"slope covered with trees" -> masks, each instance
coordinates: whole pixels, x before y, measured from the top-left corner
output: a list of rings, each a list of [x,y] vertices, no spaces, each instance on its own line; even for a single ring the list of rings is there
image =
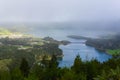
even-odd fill
[[[118,55],[116,56],[120,55],[120,35],[115,35],[109,38],[105,37],[107,38],[92,39],[88,39],[86,42],[86,45],[95,47],[97,50],[106,52],[107,53],[113,55]]]
[[[113,58],[109,60],[106,62],[100,63],[100,62],[96,60],[86,61],[81,61],[81,59],[79,55],[75,58],[73,66],[69,67],[62,67],[62,68],[58,66],[58,62],[56,57],[57,56],[53,55],[51,60],[49,60],[43,59],[38,65],[38,63],[31,66],[28,65],[28,61],[24,58],[21,60],[20,65],[14,68],[10,68],[9,66],[7,67],[11,69],[9,70],[0,70],[0,80],[120,80],[120,58]]]

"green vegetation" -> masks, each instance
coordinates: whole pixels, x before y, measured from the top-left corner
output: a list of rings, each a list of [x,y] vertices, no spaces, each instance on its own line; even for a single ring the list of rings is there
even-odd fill
[[[101,51],[106,52],[111,55],[116,56],[116,55],[120,55],[120,35],[115,35],[110,38],[111,37],[109,37],[97,39],[90,39],[86,41],[86,45],[95,47],[97,50]]]
[[[116,49],[114,50],[107,50],[107,53],[114,56],[116,55],[120,55],[120,49]]]
[[[22,58],[20,66],[21,73],[22,73],[24,77],[28,77],[29,72],[29,68],[30,68],[28,63],[26,59],[24,58]]]
[[[101,63],[99,61],[92,59],[94,60],[88,61],[82,61],[79,55],[77,56],[76,57],[72,66],[68,68],[69,67],[59,67],[59,63],[58,62],[57,57],[62,55],[62,50],[58,48],[60,43],[69,43],[66,41],[60,42],[53,39],[49,37],[43,38],[45,39],[37,38],[26,37],[24,38],[13,38],[15,39],[7,38],[1,38],[0,41],[0,80],[120,80],[120,57],[118,56],[112,58],[105,62]],[[88,44],[92,44],[91,45],[99,49],[107,50],[113,55],[120,52],[119,43],[119,39],[115,40],[108,41],[108,40],[99,40],[95,41],[93,40],[92,39],[90,43],[88,41]]]
[[[75,58],[73,66],[69,67],[70,68],[64,67],[62,67],[62,68],[58,66],[59,64],[55,55],[53,55],[51,60],[42,59],[42,61],[38,64],[39,63],[34,63],[31,67],[28,63],[28,60],[24,58],[22,58],[22,59],[18,66],[12,68],[9,66],[8,65],[9,70],[0,70],[0,80],[120,80],[120,59],[119,57],[115,58],[113,58],[105,62],[101,63],[100,62],[96,60],[86,61],[83,62],[80,57],[79,55]]]
[[[120,67],[115,68],[117,69],[112,69],[108,72],[103,71],[101,75],[99,75],[95,78],[93,79],[98,80],[120,80]]]
[[[9,35],[13,33],[8,30],[3,28],[0,28],[0,35]]]
[[[4,70],[5,71],[9,70],[8,67],[12,62],[12,59],[2,59],[4,60],[0,60],[0,70]]]
[[[55,40],[54,39],[49,37],[49,38],[53,40],[45,40],[41,38],[38,38],[30,36],[25,35],[22,37],[17,37],[16,38],[17,35],[15,35],[14,34],[12,38],[8,36],[4,36],[6,35],[3,33],[9,34],[7,33],[11,33],[11,36],[12,34],[13,33],[9,31],[9,30],[1,28],[0,31],[1,35],[0,36],[1,37],[0,40],[0,59],[12,59],[14,63],[14,60],[18,66],[18,63],[20,63],[22,57],[24,57],[28,60],[30,65],[32,65],[34,62],[41,61],[43,56],[47,55],[49,57],[46,59],[50,60],[52,55],[55,54],[56,56],[60,56],[62,55],[62,51],[60,50],[58,44],[59,46],[59,41]],[[17,33],[15,34],[20,34],[21,33]],[[19,35],[17,36],[21,36],[22,35]]]

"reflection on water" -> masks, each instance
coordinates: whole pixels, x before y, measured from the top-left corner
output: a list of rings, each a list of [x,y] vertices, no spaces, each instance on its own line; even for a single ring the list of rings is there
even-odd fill
[[[60,66],[62,67],[63,66],[67,66],[68,67],[73,65],[74,60],[77,54],[78,56],[78,53],[83,61],[87,60],[96,59],[101,62],[108,60],[110,57],[111,59],[111,56],[103,52],[100,52],[98,51],[94,48],[89,46],[85,46],[87,45],[81,43],[71,43],[71,44],[64,46],[65,45],[60,45],[60,47],[59,48],[63,50],[64,57],[63,58],[61,62],[60,60]],[[79,42],[85,42],[85,40],[79,40]],[[75,40],[74,41],[74,42],[77,41],[78,42],[78,40]],[[70,40],[69,38],[69,41],[73,41],[73,40]]]
[[[75,42],[68,45],[64,46],[66,45],[60,45],[59,48],[63,50],[64,57],[63,58],[60,62],[60,66],[66,66],[68,67],[72,65],[76,56],[76,55],[80,54],[80,58],[81,56],[82,60],[86,61],[84,60],[90,60],[94,58],[95,58],[101,62],[108,60],[110,57],[111,59],[111,56],[105,53],[97,51],[95,48],[87,46],[84,44],[85,40],[79,40],[69,39],[65,36],[72,35],[85,36],[92,37],[96,37],[107,34],[112,33],[108,31],[94,30],[91,31],[91,30],[82,29],[81,27],[75,28],[65,28],[61,29],[53,27],[55,28],[52,28],[52,26],[49,26],[49,29],[45,28],[46,29],[39,27],[37,28],[33,28],[35,29],[31,32],[29,32],[29,33],[39,37],[44,37],[49,36],[57,40],[67,40],[73,42]],[[75,43],[76,42],[78,43]]]

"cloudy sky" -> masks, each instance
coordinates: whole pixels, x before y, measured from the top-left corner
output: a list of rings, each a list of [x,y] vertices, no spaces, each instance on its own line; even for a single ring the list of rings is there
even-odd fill
[[[97,21],[120,20],[120,0],[0,0],[0,22],[61,22],[78,21]]]

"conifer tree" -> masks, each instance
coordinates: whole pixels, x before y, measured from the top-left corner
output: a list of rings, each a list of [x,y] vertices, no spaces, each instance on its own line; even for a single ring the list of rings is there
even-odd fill
[[[72,67],[72,68],[75,72],[76,73],[80,73],[81,69],[82,71],[81,67],[83,67],[82,62],[82,61],[79,55],[77,55],[74,61],[74,63]]]
[[[29,66],[28,61],[24,58],[23,57],[20,65],[20,70],[24,77],[28,77],[30,67]]]

